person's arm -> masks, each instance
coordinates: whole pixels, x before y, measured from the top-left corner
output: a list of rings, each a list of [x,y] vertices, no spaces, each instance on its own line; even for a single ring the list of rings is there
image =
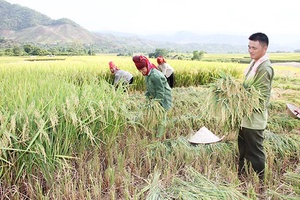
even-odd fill
[[[271,87],[271,83],[273,76],[273,69],[271,67],[267,67],[267,69],[265,70],[258,71],[257,76],[257,82],[256,82],[259,86],[259,88],[262,94],[265,98],[269,98],[270,94]]]
[[[271,84],[273,77],[274,71],[273,73],[273,68],[272,68],[269,66],[268,66],[262,70],[258,70],[258,71],[255,77],[255,81],[254,84],[255,84],[257,89],[261,92],[261,94],[263,97],[264,98],[262,103],[265,109],[268,103],[269,103],[271,88]]]

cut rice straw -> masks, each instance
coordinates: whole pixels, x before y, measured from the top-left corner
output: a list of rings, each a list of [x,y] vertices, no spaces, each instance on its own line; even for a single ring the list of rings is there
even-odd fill
[[[264,104],[263,98],[259,91],[259,85],[252,82],[247,84],[247,88],[243,83],[229,75],[222,73],[219,79],[210,85],[207,96],[204,106],[203,110],[206,115],[207,120],[213,122],[212,124],[215,124],[224,131],[228,131],[235,130],[240,127],[243,117],[250,117],[254,111],[259,112]]]

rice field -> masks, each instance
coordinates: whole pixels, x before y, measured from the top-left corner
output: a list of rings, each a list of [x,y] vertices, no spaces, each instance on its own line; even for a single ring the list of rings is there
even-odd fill
[[[87,57],[64,57],[54,60],[29,61],[24,57],[0,57],[0,199],[131,199],[145,199],[149,200],[164,199],[258,199],[300,199],[300,120],[293,118],[286,113],[286,102],[300,106],[300,68],[273,65],[275,74],[269,112],[269,120],[265,135],[265,149],[267,157],[265,182],[266,192],[265,197],[260,197],[257,190],[259,184],[257,175],[250,170],[249,175],[243,182],[237,178],[237,164],[238,154],[236,137],[239,118],[246,108],[250,108],[251,104],[232,104],[229,110],[224,110],[216,104],[211,104],[212,91],[225,83],[235,87],[227,88],[230,92],[220,97],[230,99],[239,92],[244,70],[247,65],[232,62],[232,56],[244,57],[248,55],[220,55],[214,60],[204,61],[166,60],[175,70],[175,87],[172,91],[173,99],[173,108],[167,113],[166,132],[161,138],[157,138],[158,125],[163,118],[164,113],[156,102],[145,101],[144,92],[144,78],[136,69],[130,57],[119,57],[112,55],[99,55]],[[112,85],[112,77],[107,64],[112,60],[120,68],[131,72],[135,76],[134,84],[124,93],[122,88],[115,89]],[[227,136],[219,143],[203,145],[192,145],[186,140],[204,125],[218,136]],[[286,55],[285,59],[294,58],[294,55]],[[277,60],[281,55],[271,54]],[[149,59],[155,64],[155,59]],[[222,111],[220,115],[216,110]]]

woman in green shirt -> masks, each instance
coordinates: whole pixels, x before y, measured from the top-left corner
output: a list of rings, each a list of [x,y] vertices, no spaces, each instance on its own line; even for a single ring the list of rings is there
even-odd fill
[[[146,91],[145,96],[149,99],[153,99],[158,100],[160,104],[166,111],[170,110],[170,109],[172,105],[172,98],[171,89],[168,83],[166,78],[157,68],[154,64],[150,63],[149,59],[146,57],[142,55],[137,55],[133,57],[133,61],[138,70],[145,76],[146,87]]]
[[[165,111],[169,111],[171,109],[172,105],[172,97],[171,90],[172,90],[169,85],[165,76],[159,71],[157,67],[148,60],[148,58],[142,55],[137,55],[133,57],[133,61],[138,70],[145,76],[146,87],[146,91],[145,95],[148,99],[152,99],[157,100],[164,109]],[[156,138],[160,138],[167,133],[166,132],[167,112],[165,112],[163,118],[158,125],[157,129],[157,133]]]

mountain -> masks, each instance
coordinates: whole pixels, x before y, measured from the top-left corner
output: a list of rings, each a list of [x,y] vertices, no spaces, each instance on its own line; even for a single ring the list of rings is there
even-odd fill
[[[0,0],[0,11],[1,15],[0,30],[1,37],[21,43],[29,43],[50,44],[73,43],[73,42],[86,43],[92,43],[96,42],[97,38],[95,34],[90,32],[82,27],[71,20],[65,18],[54,20],[43,14],[29,8],[21,6],[17,4],[11,4],[3,0]]]
[[[159,34],[149,35],[145,36],[146,39],[169,42],[174,42],[176,41],[181,44],[193,43],[212,44],[223,44],[240,45],[246,42],[245,37],[247,36],[239,35],[233,35],[217,34],[213,34],[205,35],[192,32],[185,31],[181,31],[175,33],[171,35],[167,35]]]
[[[183,32],[178,32],[171,35],[158,34],[154,35],[148,35],[144,37],[149,40],[162,41],[167,41],[171,43],[178,42],[176,43],[186,44],[193,43],[205,45],[206,47],[209,45],[217,44],[225,46],[232,47],[233,52],[241,50],[247,51],[248,40],[246,39],[250,36],[244,35],[240,35],[218,34],[200,34],[191,32],[181,31]],[[268,35],[270,40],[269,51],[276,52],[284,51],[291,52],[295,50],[300,49],[300,36],[291,34],[289,35],[279,35],[281,34],[274,35],[270,34],[272,35]]]
[[[1,17],[0,30],[13,30],[15,31],[20,30],[24,28],[32,27],[38,25],[46,25],[44,26],[51,24],[53,20],[45,15],[44,15],[29,8],[25,7],[15,4],[11,4],[3,0],[0,0],[0,9]]]
[[[52,24],[47,26],[39,25],[22,29],[16,31],[12,31],[6,30],[1,32],[1,35],[9,39],[22,43],[28,43],[51,44],[58,44],[78,42],[81,43],[92,43],[96,42],[96,36],[92,33],[76,25],[68,23],[56,23],[53,26]]]
[[[26,44],[45,45],[49,46],[80,45],[92,47],[96,52],[105,53],[130,53],[137,52],[150,53],[159,48],[167,49],[174,52],[182,52],[205,51],[208,53],[247,53],[247,36],[237,35],[229,35],[217,34],[203,35],[191,32],[178,32],[172,35],[160,34],[143,36],[134,34],[113,32],[93,32],[89,31],[73,21],[69,19],[65,18],[54,20],[47,16],[35,10],[15,4],[11,4],[3,0],[0,0],[0,12],[1,16],[0,25],[0,48],[20,44]],[[296,48],[300,49],[300,43],[293,42],[289,45],[284,43],[280,45],[272,44],[271,51],[292,51]]]

